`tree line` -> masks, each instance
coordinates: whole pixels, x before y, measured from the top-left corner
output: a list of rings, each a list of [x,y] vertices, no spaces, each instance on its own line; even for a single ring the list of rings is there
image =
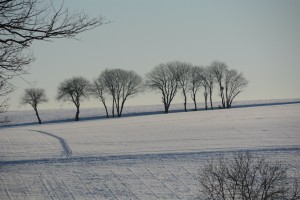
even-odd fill
[[[106,70],[92,83],[82,77],[76,77],[66,80],[60,84],[57,99],[63,101],[70,101],[74,103],[77,109],[75,119],[79,121],[79,113],[80,103],[86,98],[91,95],[101,100],[106,110],[107,118],[109,116],[106,104],[107,99],[110,99],[112,103],[112,116],[121,116],[126,100],[147,89],[158,91],[162,96],[162,101],[167,114],[172,101],[177,92],[181,90],[184,97],[184,106],[186,111],[187,94],[190,93],[195,105],[195,110],[197,110],[196,97],[200,87],[204,88],[205,107],[207,110],[207,102],[209,97],[211,109],[213,108],[212,101],[212,95],[213,87],[217,81],[222,101],[223,108],[230,108],[233,100],[242,90],[248,84],[243,75],[235,70],[229,70],[226,65],[219,62],[215,62],[216,66],[202,67],[196,67],[186,63],[178,62],[172,62],[159,65],[146,75],[144,80],[135,72],[118,69],[110,70]],[[86,13],[77,11],[73,12],[64,7],[62,2],[60,7],[56,8],[51,0],[0,0],[0,113],[5,112],[8,106],[9,94],[15,90],[12,80],[16,77],[22,77],[29,72],[28,66],[35,60],[31,52],[30,47],[34,41],[41,41],[59,38],[75,38],[78,34],[108,23],[103,17],[90,18]],[[26,89],[21,101],[24,104],[30,104],[34,109],[39,120],[37,106],[41,103],[48,101],[44,90],[36,88]]]
[[[106,117],[109,118],[110,116],[108,109],[108,100],[111,104],[111,117],[121,117],[126,101],[140,93],[150,90],[156,91],[160,94],[164,108],[164,112],[168,114],[171,103],[178,92],[182,93],[184,105],[184,110],[187,111],[187,102],[189,95],[194,103],[194,111],[198,110],[197,105],[198,93],[202,89],[206,111],[208,108],[208,100],[210,104],[210,109],[214,109],[212,98],[214,87],[217,86],[221,102],[221,108],[231,108],[233,101],[237,95],[241,93],[248,84],[247,80],[242,73],[234,69],[229,69],[225,62],[215,61],[206,67],[196,66],[184,62],[174,61],[173,62],[163,63],[156,66],[151,71],[147,73],[144,79],[134,71],[121,69],[106,69],[95,79],[91,82],[83,77],[74,77],[63,81],[58,85],[56,100],[66,102],[72,102],[76,108],[75,120],[79,121],[80,107],[82,102],[91,96],[101,101],[106,112]],[[37,116],[39,123],[42,123],[38,113],[38,105],[48,101],[45,90],[40,88],[30,88],[25,90],[21,98],[21,104],[28,104],[32,106]]]

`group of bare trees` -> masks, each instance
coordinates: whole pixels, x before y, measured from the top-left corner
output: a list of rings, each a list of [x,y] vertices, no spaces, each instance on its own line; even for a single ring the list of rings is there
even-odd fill
[[[137,73],[133,71],[129,71],[121,69],[105,69],[91,84],[90,81],[83,77],[75,77],[65,80],[59,84],[58,89],[58,93],[56,99],[59,101],[67,102],[71,102],[75,105],[76,109],[75,120],[78,121],[79,120],[80,108],[81,102],[88,98],[92,96],[98,99],[102,102],[105,109],[107,118],[109,118],[109,114],[107,106],[107,99],[110,99],[112,103],[112,116],[115,117],[115,110],[118,117],[121,117],[122,113],[126,100],[134,96],[143,90],[144,85],[141,77]],[[41,124],[41,120],[39,116],[37,106],[42,103],[48,100],[46,96],[45,90],[38,88],[31,88],[25,90],[20,102],[22,104],[27,104],[31,105],[34,109],[39,122]]]
[[[28,65],[35,60],[30,50],[30,47],[34,41],[39,41],[48,40],[55,38],[75,38],[77,34],[94,28],[106,23],[102,17],[94,18],[89,18],[88,15],[82,12],[70,12],[67,8],[63,8],[63,1],[61,2],[61,6],[57,8],[54,4],[52,0],[0,0],[0,113],[5,111],[7,108],[7,103],[9,94],[14,91],[15,88],[12,82],[13,77],[20,77],[28,72]]]
[[[223,108],[230,108],[235,97],[247,86],[248,82],[243,75],[235,70],[230,70],[225,63],[216,61],[206,67],[193,66],[183,62],[176,61],[157,65],[147,75],[144,82],[142,77],[135,72],[121,69],[106,69],[91,83],[83,77],[75,77],[62,81],[58,87],[58,93],[56,99],[64,102],[68,101],[73,103],[76,108],[75,120],[79,121],[80,103],[91,96],[101,101],[105,109],[107,118],[111,117],[110,116],[108,109],[108,100],[111,104],[111,116],[121,117],[124,107],[126,101],[131,98],[147,89],[157,91],[161,94],[162,102],[164,106],[165,113],[168,113],[172,101],[179,90],[184,98],[184,110],[187,111],[187,104],[189,94],[194,103],[194,110],[197,110],[197,95],[199,91],[203,91],[205,105],[205,109],[208,109],[208,96],[210,103],[211,109],[213,109],[212,95],[214,87],[217,84],[219,88]],[[38,116],[37,105],[46,101],[45,90],[32,88],[26,89],[21,101],[22,104],[30,104],[34,109],[40,124],[42,122]]]
[[[79,119],[79,114],[80,102],[87,98],[91,95],[98,99],[102,102],[105,109],[107,118],[109,118],[109,114],[107,106],[107,99],[110,98],[112,102],[112,116],[115,117],[115,111],[117,112],[117,116],[121,117],[122,113],[126,100],[132,97],[142,91],[143,86],[141,77],[137,73],[133,71],[129,71],[121,69],[106,69],[91,83],[86,79],[82,77],[75,77],[64,81],[59,85],[58,89],[58,93],[57,100],[68,101],[73,102],[77,110],[75,118],[77,122]]]
[[[115,109],[118,117],[121,117],[126,100],[130,98],[143,91],[143,82],[142,77],[133,71],[129,71],[121,69],[106,69],[101,73],[97,79],[95,79],[90,90],[90,94],[97,98],[101,100],[106,111],[107,118],[109,117],[108,110],[107,111],[106,101],[109,95],[112,102],[112,116],[115,117]]]
[[[248,82],[243,75],[244,74],[238,72],[234,69],[229,69],[225,63],[217,61],[212,62],[210,66],[204,67],[195,66],[183,62],[175,61],[159,65],[146,75],[146,86],[153,90],[159,91],[162,96],[162,100],[166,113],[168,113],[171,103],[178,91],[181,90],[184,100],[184,110],[187,111],[187,97],[189,93],[194,103],[194,110],[197,110],[197,94],[202,87],[205,103],[205,109],[208,109],[208,98],[209,96],[210,106],[213,110],[213,104],[212,97],[215,84],[219,85],[219,92],[222,103],[222,108],[230,108],[235,97],[247,86]]]

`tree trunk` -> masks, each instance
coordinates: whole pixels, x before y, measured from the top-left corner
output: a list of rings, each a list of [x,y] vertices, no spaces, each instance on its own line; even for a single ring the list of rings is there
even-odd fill
[[[194,111],[197,111],[197,104],[196,99],[196,95],[194,93],[192,100],[193,98],[194,106]]]
[[[230,101],[226,100],[226,108],[229,108],[229,102]]]
[[[209,96],[210,94],[210,99],[211,109],[213,110],[212,96],[212,91],[210,91],[210,92]]]
[[[184,94],[184,109],[186,113],[187,111],[187,98],[185,92]]]
[[[169,107],[166,102],[165,104],[164,102],[165,112],[166,113],[168,113]]]
[[[232,98],[232,99],[227,102],[229,102],[227,108],[231,108],[232,104],[234,98]]]
[[[219,84],[220,90],[220,94],[222,102],[222,107],[225,108],[226,107],[225,104],[224,90],[224,88],[221,84],[220,82]]]
[[[120,117],[120,100],[118,97],[118,101],[116,98],[115,104],[117,112],[117,116]]]
[[[114,110],[114,100],[113,98],[112,110],[112,114],[113,118],[115,117]]]
[[[79,110],[79,106],[76,107],[77,109],[75,117],[75,121],[79,121],[79,115],[80,111]]]
[[[205,101],[205,110],[207,110],[208,109],[207,100],[208,97],[207,88],[205,87],[204,97]]]
[[[193,93],[192,92],[191,97],[194,103],[194,111],[197,111],[197,104],[196,99],[196,95],[197,94]]]
[[[36,115],[38,119],[39,124],[41,124],[41,120],[39,116],[37,108],[34,108]]]
[[[121,117],[123,109],[126,99],[126,98],[122,100],[120,111],[120,116],[118,117]]]
[[[224,96],[223,90],[221,94],[222,102],[222,107],[225,108],[226,108]]]
[[[105,101],[102,101],[103,104],[105,109],[107,118],[109,118],[109,116],[106,104],[105,105]]]

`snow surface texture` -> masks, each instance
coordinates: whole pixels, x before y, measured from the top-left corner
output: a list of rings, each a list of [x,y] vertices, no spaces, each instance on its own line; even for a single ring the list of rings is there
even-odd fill
[[[268,159],[281,161],[296,172],[300,167],[300,104],[289,104],[285,105],[277,105],[234,109],[165,114],[131,117],[116,119],[96,120],[73,122],[52,123],[41,125],[31,125],[0,128],[0,199],[195,199],[198,193],[197,184],[197,170],[206,160],[217,157],[221,154],[230,155],[234,152],[249,150],[259,156],[264,156]]]

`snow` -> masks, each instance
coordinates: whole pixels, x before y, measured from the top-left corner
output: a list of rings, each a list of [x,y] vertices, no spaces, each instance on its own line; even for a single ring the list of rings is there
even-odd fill
[[[115,119],[97,119],[75,122],[63,121],[59,123],[48,123],[40,125],[31,125],[20,121],[19,126],[4,127],[0,128],[0,199],[195,199],[197,195],[197,169],[207,160],[224,154],[230,156],[233,152],[249,150],[258,156],[264,156],[268,159],[281,161],[295,171],[300,168],[300,103],[289,104],[280,105],[272,101],[269,106],[259,106],[261,102],[254,106],[224,110],[213,110],[193,112],[176,112],[168,114],[156,114],[127,117]]]
[[[0,127],[6,126],[25,125],[30,125],[37,124],[37,120],[34,110],[29,108],[29,110],[13,111],[9,111],[5,113],[0,113],[0,117],[7,117],[10,122],[3,124],[0,123]],[[39,110],[39,114],[44,124],[45,123],[49,123],[66,122],[73,121],[75,114],[76,110],[74,106],[74,109],[59,109],[43,110]],[[124,106],[123,116],[141,116],[159,114],[163,114],[163,104],[158,105]],[[273,105],[288,104],[300,103],[300,99],[274,99],[272,100],[259,100],[241,101],[237,101],[233,102],[233,107],[245,107]],[[99,103],[100,108],[80,108],[80,116],[81,120],[104,119],[106,118],[106,114],[103,106]],[[183,112],[183,104],[181,103],[179,104],[171,104],[170,112]],[[188,103],[186,107],[190,110],[194,109],[194,103]],[[204,108],[204,103],[198,103],[197,105],[200,110]],[[218,107],[222,102],[213,102],[214,107]],[[108,108],[109,112],[112,108]]]

